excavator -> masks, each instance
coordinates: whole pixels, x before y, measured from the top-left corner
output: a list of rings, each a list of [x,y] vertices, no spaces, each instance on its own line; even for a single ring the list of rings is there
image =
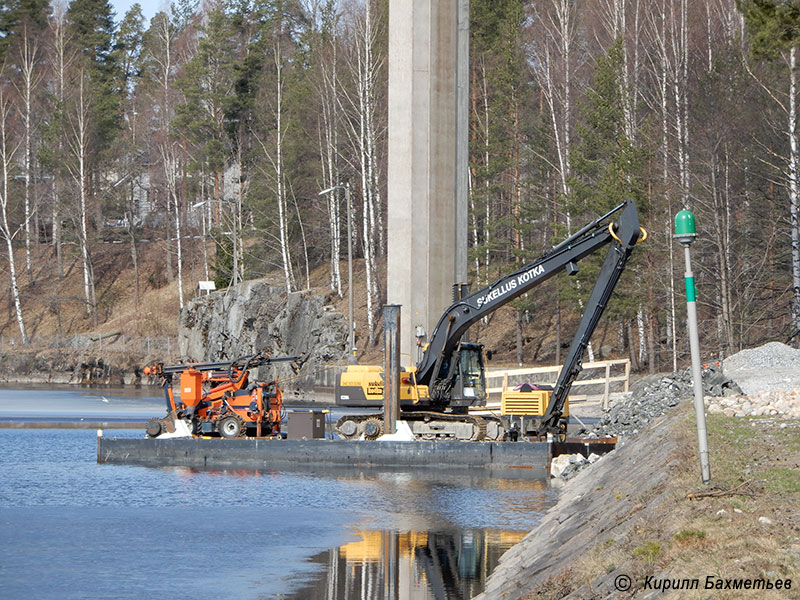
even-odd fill
[[[144,368],[144,375],[161,377],[165,397],[167,414],[164,418],[153,418],[147,424],[146,433],[149,438],[174,435],[177,429],[188,435],[218,435],[224,438],[234,438],[252,435],[259,437],[279,435],[283,411],[282,393],[277,380],[266,382],[255,382],[250,380],[250,369],[275,363],[289,361],[296,373],[298,362],[298,356],[272,357],[265,353],[257,353],[226,362],[192,363],[168,366],[156,361]],[[179,374],[180,390],[180,399],[176,400],[173,391],[173,377]]]
[[[400,394],[401,419],[406,421],[417,439],[500,440],[522,436],[566,435],[565,405],[571,386],[582,369],[582,356],[636,245],[646,239],[647,233],[640,225],[635,202],[628,200],[583,227],[530,263],[481,289],[458,299],[444,311],[416,367],[401,371]],[[575,275],[578,271],[578,262],[604,246],[609,246],[606,256],[557,380],[554,388],[517,392],[517,398],[530,394],[544,410],[516,418],[487,417],[468,414],[469,408],[485,406],[487,398],[483,345],[464,342],[462,338],[471,325],[560,272]],[[350,365],[341,375],[335,387],[336,403],[341,406],[362,407],[382,406],[383,382],[383,367]],[[376,439],[383,434],[383,423],[380,414],[344,415],[337,421],[336,432],[345,439]]]

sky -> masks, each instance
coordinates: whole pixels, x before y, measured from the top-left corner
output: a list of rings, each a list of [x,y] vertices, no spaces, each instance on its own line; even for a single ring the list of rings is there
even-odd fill
[[[146,20],[146,25],[149,24],[150,19],[160,10],[169,5],[169,0],[138,0]],[[111,0],[111,3],[116,13],[115,21],[120,22],[126,13],[137,0]]]

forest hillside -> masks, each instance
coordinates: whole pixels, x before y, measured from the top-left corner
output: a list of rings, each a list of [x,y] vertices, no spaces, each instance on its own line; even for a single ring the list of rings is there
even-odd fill
[[[388,0],[177,0],[147,23],[138,5],[116,16],[107,0],[13,0],[0,6],[0,266],[7,311],[0,333],[24,345],[33,336],[123,331],[168,336],[199,281],[214,281],[219,290],[246,279],[270,277],[288,292],[314,288],[340,306],[346,296],[348,200],[355,258],[359,348],[368,355],[379,352],[380,306],[385,302],[386,204]],[[800,327],[800,235],[798,231],[798,3],[755,0],[471,0],[469,262],[473,290],[513,270],[626,199],[634,199],[650,238],[637,249],[593,342],[592,353],[629,356],[639,369],[673,371],[687,356],[682,252],[671,237],[674,214],[685,207],[696,214],[699,236],[693,251],[702,344],[708,356],[728,355],[771,339],[796,344]],[[550,281],[478,326],[477,337],[512,363],[555,359],[571,335],[600,263],[595,257],[583,261],[579,275]]]

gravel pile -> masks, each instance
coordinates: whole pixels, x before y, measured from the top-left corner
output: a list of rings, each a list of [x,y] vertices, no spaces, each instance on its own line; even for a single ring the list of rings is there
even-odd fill
[[[800,418],[800,350],[778,342],[772,342],[757,348],[744,350],[724,360],[722,371],[714,364],[703,370],[703,383],[705,404],[709,413],[720,413],[730,416],[776,416],[788,418]],[[676,373],[645,377],[633,386],[631,395],[614,403],[585,437],[627,436],[638,433],[641,428],[683,400],[693,398],[693,384],[690,368]]]
[[[779,342],[771,342],[757,348],[743,350],[731,356],[724,360],[724,370],[729,373],[740,371],[758,370],[765,369],[771,370],[791,368],[800,369],[800,349],[796,349]]]
[[[790,390],[794,388],[800,388],[800,350],[788,346],[779,342],[772,342],[757,348],[743,350],[726,359],[723,364],[725,373],[737,382],[745,393],[749,395],[757,395],[765,392]]]
[[[635,434],[652,420],[665,414],[668,409],[675,406],[683,399],[691,399],[694,395],[691,368],[667,375],[656,375],[645,377],[634,385],[630,396],[620,400],[612,405],[607,413],[603,414],[599,421],[585,437],[593,438],[600,437],[623,437]],[[703,371],[703,380],[704,396],[733,396],[743,393],[737,383],[724,375],[720,369],[712,365]]]

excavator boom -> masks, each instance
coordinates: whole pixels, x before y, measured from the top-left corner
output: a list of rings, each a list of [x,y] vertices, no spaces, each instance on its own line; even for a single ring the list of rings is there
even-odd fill
[[[570,274],[577,273],[579,261],[603,246],[611,244],[604,266],[591,297],[559,381],[566,392],[577,374],[581,355],[592,334],[633,248],[642,235],[636,205],[628,200],[586,226],[529,264],[454,303],[443,313],[417,366],[416,382],[429,387],[432,403],[442,405],[448,405],[447,387],[440,384],[448,380],[450,358],[457,349],[462,336],[472,324],[525,293],[563,270]],[[619,217],[615,223],[609,219],[618,213]]]

